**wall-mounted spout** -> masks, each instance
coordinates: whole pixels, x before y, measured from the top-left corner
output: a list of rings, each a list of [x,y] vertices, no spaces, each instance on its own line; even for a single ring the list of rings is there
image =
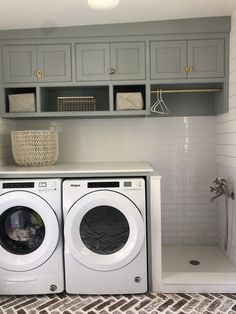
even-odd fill
[[[216,194],[215,196],[211,198],[211,202],[212,202],[217,198],[223,195],[225,195],[225,209],[226,213],[225,224],[225,235],[224,248],[226,252],[228,245],[229,219],[228,214],[228,198],[235,199],[235,194],[229,189],[227,180],[223,178],[216,178],[213,182],[214,185],[210,187],[210,191]]]
[[[211,198],[211,201],[215,201],[213,200],[223,195],[227,195],[225,196],[229,197],[234,200],[235,198],[234,192],[231,191],[228,186],[227,180],[223,178],[216,178],[213,182],[214,185],[210,187],[210,191],[216,194],[215,196]]]
[[[221,196],[223,194],[218,194],[220,195],[217,195],[211,198],[211,202],[212,202],[217,198]]]

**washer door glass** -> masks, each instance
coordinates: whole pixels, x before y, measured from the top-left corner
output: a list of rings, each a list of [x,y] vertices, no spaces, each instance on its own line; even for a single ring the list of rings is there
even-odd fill
[[[59,225],[57,217],[52,207],[41,197],[31,192],[21,191],[13,191],[0,195],[0,267],[12,271],[27,271],[36,268],[44,263],[49,259],[56,249],[59,238]]]
[[[106,271],[118,269],[123,267],[132,261],[139,253],[145,242],[145,221],[139,210],[133,202],[125,196],[117,192],[101,190],[86,194],[76,202],[73,205],[69,210],[65,218],[65,225],[64,229],[66,250],[79,262],[85,266],[95,270]]]
[[[4,249],[11,253],[20,255],[23,254],[28,254],[34,252],[42,243],[44,239],[45,235],[45,226],[43,221],[40,215],[32,209],[28,207],[24,206],[15,206],[5,211],[0,217],[0,243]]]
[[[92,209],[85,214],[81,222],[80,227],[80,232],[81,238],[86,247],[95,253],[105,255],[114,253],[120,250],[124,246],[127,241],[129,237],[129,224],[124,214],[120,211],[113,207],[105,205],[101,205],[103,206],[98,206]]]

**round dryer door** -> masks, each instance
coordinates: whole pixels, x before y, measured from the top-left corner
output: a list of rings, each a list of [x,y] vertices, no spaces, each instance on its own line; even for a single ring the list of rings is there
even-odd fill
[[[123,267],[132,261],[139,253],[144,243],[145,237],[145,223],[140,212],[134,203],[124,195],[113,191],[106,191],[97,191],[87,194],[78,200],[70,209],[65,219],[65,237],[66,245],[73,257],[82,264],[87,267],[95,270],[106,271],[118,269]]]
[[[33,269],[43,264],[53,253],[57,245],[59,236],[59,226],[57,218],[51,206],[43,199],[34,193],[22,191],[15,191],[6,193],[0,196],[0,267],[12,271],[25,271]]]

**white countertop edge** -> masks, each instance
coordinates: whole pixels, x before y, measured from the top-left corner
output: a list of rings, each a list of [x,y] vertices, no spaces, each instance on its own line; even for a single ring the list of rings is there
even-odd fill
[[[88,174],[111,173],[152,173],[155,171],[148,162],[83,162],[79,163],[63,163],[45,167],[23,167],[15,165],[8,165],[0,167],[0,175],[12,175],[17,174],[15,175],[30,174],[60,174],[58,173],[65,174]]]

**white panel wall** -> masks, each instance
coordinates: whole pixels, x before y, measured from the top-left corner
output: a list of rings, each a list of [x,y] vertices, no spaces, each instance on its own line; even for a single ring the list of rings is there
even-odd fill
[[[231,167],[236,167],[236,11],[232,18],[231,32],[230,39],[230,68],[229,91],[229,113],[223,114],[217,117],[216,122],[216,149],[217,155],[216,159],[218,164]]]
[[[235,190],[236,184],[236,11],[232,18],[232,26],[230,42],[230,75],[229,98],[229,113],[220,115],[216,120],[216,151],[217,155],[216,159],[218,164],[217,169],[218,175],[226,178],[229,182],[232,188]],[[229,208],[228,206],[230,226],[229,235],[229,247],[227,254],[236,266],[236,205],[235,201],[229,201]],[[225,209],[225,201],[222,196],[218,203],[219,216],[218,223],[218,229],[219,245],[223,248],[225,229],[226,210]]]
[[[163,242],[167,243],[188,244],[215,244],[217,240],[216,232],[217,220],[215,204],[210,202],[209,185],[216,176],[215,159],[215,117],[193,117],[189,118],[132,118],[110,119],[90,119],[46,121],[17,121],[17,128],[43,128],[54,127],[59,130],[60,144],[60,162],[96,161],[149,161],[162,176],[162,198]]]
[[[14,129],[15,127],[15,122],[10,120],[2,119],[0,117],[0,165],[4,165],[10,163],[12,163],[11,142],[10,141],[10,131]]]

